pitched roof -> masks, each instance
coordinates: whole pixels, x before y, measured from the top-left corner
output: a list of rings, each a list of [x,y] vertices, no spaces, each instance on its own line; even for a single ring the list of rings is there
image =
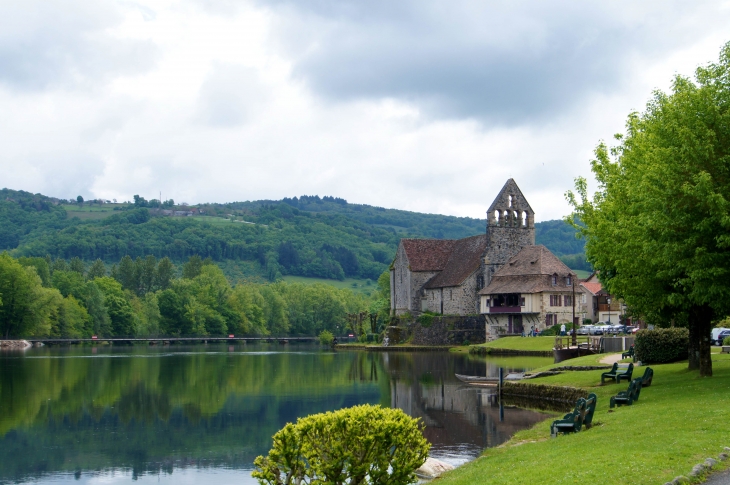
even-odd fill
[[[593,294],[594,296],[599,294],[603,289],[601,283],[599,282],[581,282],[580,285],[586,288],[589,292]]]
[[[545,246],[539,245],[524,247],[493,275],[490,285],[480,291],[480,294],[515,293],[536,293],[544,291],[569,290],[573,286],[568,286],[563,278],[559,278],[556,286],[552,285],[551,277],[555,274],[561,276],[572,275],[573,283],[578,282],[575,273],[571,270],[551,252]]]
[[[481,257],[486,249],[487,241],[486,235],[478,235],[455,241],[453,249],[443,270],[426,283],[425,288],[431,289],[436,288],[459,286],[470,274],[480,267],[481,261]]]
[[[515,179],[509,178],[489,208],[487,212],[491,212],[495,210],[505,210],[509,209],[522,210],[527,210],[534,214],[534,212],[514,180]]]
[[[420,239],[402,239],[401,242],[405,250],[407,256],[411,271],[439,271],[443,270],[455,245],[456,240]]]

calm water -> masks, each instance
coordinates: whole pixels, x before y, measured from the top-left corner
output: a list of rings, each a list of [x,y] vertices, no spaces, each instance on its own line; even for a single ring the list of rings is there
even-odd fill
[[[249,476],[255,456],[268,453],[272,435],[287,422],[305,415],[365,403],[397,407],[426,423],[425,435],[433,445],[431,455],[456,465],[475,458],[484,448],[501,444],[517,431],[545,418],[541,413],[505,407],[502,421],[491,391],[463,386],[453,374],[497,375],[499,365],[518,371],[551,363],[552,359],[511,358],[494,361],[447,353],[394,353],[330,352],[308,345],[204,345],[198,346],[43,348],[20,354],[0,354],[0,483],[19,482],[52,483],[125,483],[131,481],[227,485],[257,483]]]

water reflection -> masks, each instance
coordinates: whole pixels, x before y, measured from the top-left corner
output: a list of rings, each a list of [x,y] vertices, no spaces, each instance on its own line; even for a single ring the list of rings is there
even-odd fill
[[[483,359],[445,353],[429,354],[334,353],[303,345],[293,345],[283,352],[279,345],[257,345],[213,345],[184,348],[92,347],[69,349],[34,349],[24,354],[0,354],[0,474],[0,483],[32,480],[38,483],[147,480],[205,483],[254,483],[249,474],[254,456],[268,452],[272,435],[287,422],[304,415],[364,403],[398,407],[426,422],[426,437],[435,445],[431,454],[457,464],[477,456],[483,448],[501,443],[515,432],[543,418],[537,413],[509,408],[500,422],[498,406],[487,390],[468,388],[455,379],[453,373],[483,375],[492,373],[496,367]],[[517,365],[545,365],[545,361]]]

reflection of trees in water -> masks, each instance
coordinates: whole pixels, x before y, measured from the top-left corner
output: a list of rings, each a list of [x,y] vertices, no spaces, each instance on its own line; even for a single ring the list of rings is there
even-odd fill
[[[0,361],[0,410],[0,481],[22,479],[40,470],[47,472],[129,467],[136,473],[161,471],[172,462],[177,466],[220,465],[250,468],[254,456],[267,452],[271,445],[271,436],[287,422],[309,414],[365,403],[382,402],[381,363],[368,361],[354,367],[352,361],[355,356],[318,353],[304,354],[290,352],[266,355],[214,353],[168,355],[155,357],[86,358],[10,359]],[[350,374],[361,370],[364,378],[353,383]]]

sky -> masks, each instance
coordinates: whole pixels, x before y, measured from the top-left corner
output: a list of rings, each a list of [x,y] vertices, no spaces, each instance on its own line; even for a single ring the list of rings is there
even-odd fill
[[[290,0],[9,0],[0,4],[0,186],[64,198],[132,200],[132,195],[191,203],[275,199],[305,195],[331,195],[357,203],[422,212],[481,218],[507,179],[514,178],[540,221],[559,218],[571,212],[564,196],[579,175],[591,179],[590,162],[597,143],[623,131],[629,112],[642,110],[656,88],[667,92],[675,75],[692,76],[697,66],[716,61],[722,46],[730,40],[730,1],[574,1]]]

